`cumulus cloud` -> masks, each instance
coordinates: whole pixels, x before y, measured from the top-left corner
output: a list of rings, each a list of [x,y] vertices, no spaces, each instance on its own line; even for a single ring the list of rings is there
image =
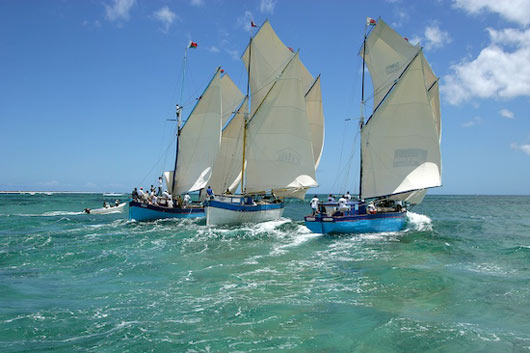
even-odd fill
[[[135,4],[136,0],[113,0],[111,4],[104,4],[106,12],[106,18],[111,21],[120,20],[129,20],[129,13],[131,9]]]
[[[204,5],[204,0],[191,0],[191,2],[190,2],[192,6],[195,6],[199,7]]]
[[[483,11],[488,11],[497,13],[506,19],[520,24],[526,26],[530,23],[530,1],[526,0],[459,0],[453,0],[453,6],[464,10],[472,14],[478,14]]]
[[[462,126],[462,127],[467,128],[479,125],[482,123],[482,118],[480,117],[474,117],[474,118],[468,121],[463,123]]]
[[[207,49],[211,52],[216,53],[220,52],[220,49],[218,47],[214,46],[211,46]]]
[[[436,23],[431,26],[427,26],[424,33],[425,37],[425,45],[426,49],[433,49],[440,48],[451,42],[452,40],[448,32],[440,29],[439,25]]]
[[[476,97],[481,98],[511,98],[521,96],[530,96],[530,38],[530,29],[525,30],[511,29],[496,30],[487,28],[490,38],[490,44],[480,52],[475,59],[466,59],[450,67],[450,73],[444,77],[445,84],[440,88],[450,104],[457,104]]]
[[[263,13],[273,14],[275,6],[276,6],[276,1],[274,0],[261,0],[260,3],[260,11]]]
[[[513,142],[510,146],[513,150],[517,150],[522,152],[530,156],[530,144],[520,144]]]
[[[507,109],[501,109],[499,112],[502,117],[509,119],[514,119],[514,113]]]
[[[158,10],[153,13],[153,17],[157,20],[162,23],[164,31],[164,32],[168,32],[170,26],[171,26],[175,19],[179,19],[178,18],[175,13],[170,10],[168,6],[164,6]]]

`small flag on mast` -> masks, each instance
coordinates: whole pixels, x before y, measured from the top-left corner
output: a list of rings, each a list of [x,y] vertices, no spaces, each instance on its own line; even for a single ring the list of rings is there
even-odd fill
[[[289,50],[294,53],[294,49],[292,47],[288,47]]]
[[[251,23],[251,27],[257,27],[257,26],[252,20]]]
[[[198,44],[196,42],[190,41],[188,48],[197,48]]]
[[[366,25],[376,25],[376,20],[372,18],[368,17],[367,17],[366,21]]]

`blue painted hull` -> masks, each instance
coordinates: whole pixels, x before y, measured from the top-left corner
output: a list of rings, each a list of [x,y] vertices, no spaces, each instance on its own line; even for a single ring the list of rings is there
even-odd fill
[[[213,200],[207,200],[205,203],[206,216],[207,220],[207,225],[236,225],[246,223],[255,223],[275,220],[281,218],[284,208],[284,202],[273,202],[275,203],[264,202],[256,203],[251,197],[238,195],[231,196],[220,196]]]
[[[323,215],[309,216],[304,217],[305,224],[313,233],[330,234],[338,234],[343,233],[348,234],[394,232],[404,229],[407,219],[406,212],[385,212],[387,213],[368,214],[349,216],[341,216],[335,217]]]
[[[144,221],[171,218],[194,218],[205,217],[204,207],[199,208],[195,207],[191,208],[170,208],[151,205],[131,201],[129,204],[129,220]]]

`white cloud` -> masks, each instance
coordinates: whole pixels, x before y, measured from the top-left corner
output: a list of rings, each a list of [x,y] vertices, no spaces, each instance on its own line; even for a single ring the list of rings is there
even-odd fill
[[[275,6],[276,6],[276,1],[274,0],[261,0],[260,3],[260,10],[262,13],[266,13],[273,14]]]
[[[113,0],[111,5],[104,3],[106,11],[106,18],[111,21],[118,20],[129,20],[129,13],[131,9],[135,4],[136,0]]]
[[[530,156],[530,144],[518,144],[514,142],[509,146],[512,148],[512,149],[520,151]]]
[[[467,11],[472,14],[478,14],[482,11],[488,11],[497,13],[506,19],[520,24],[525,26],[530,24],[530,1],[526,0],[453,0],[453,6]]]
[[[195,6],[199,7],[204,5],[204,0],[191,0],[191,2],[190,2],[192,6]]]
[[[253,17],[252,12],[247,10],[242,16],[237,19],[237,21],[238,25],[242,27],[246,32],[250,32],[252,31],[251,22],[253,19]]]
[[[468,121],[463,123],[462,126],[462,127],[467,128],[479,125],[482,123],[482,118],[478,117],[474,117],[474,118]]]
[[[409,42],[414,45],[420,44],[424,44],[427,50],[432,50],[440,48],[452,42],[452,39],[447,31],[443,31],[440,27],[438,22],[434,21],[432,25],[425,28],[423,36],[418,36],[416,35],[410,38],[409,37]]]
[[[425,43],[426,50],[440,48],[451,42],[452,40],[448,32],[441,30],[438,24],[435,23],[431,26],[427,26],[424,33],[426,42]]]
[[[530,29],[524,30],[512,29],[496,30],[489,28],[487,30],[490,36],[490,44],[480,52],[474,60],[464,59],[459,63],[451,66],[451,72],[443,78],[444,85],[440,88],[450,104],[457,104],[476,97],[481,98],[511,98],[521,96],[530,96],[530,38]]]
[[[167,32],[174,21],[174,20],[178,18],[175,13],[171,11],[168,7],[169,6],[165,6],[156,11],[153,13],[153,17],[157,20],[161,22],[164,27],[164,32]]]
[[[509,119],[514,119],[514,113],[507,109],[501,109],[499,112],[502,117]]]
[[[392,26],[395,27],[400,27],[404,24],[403,23],[407,21],[409,17],[408,13],[402,10],[398,10],[397,13],[398,20],[394,22],[392,22]]]
[[[210,46],[210,48],[208,48],[209,51],[215,53],[221,52],[220,51],[220,49],[218,47],[214,46]]]

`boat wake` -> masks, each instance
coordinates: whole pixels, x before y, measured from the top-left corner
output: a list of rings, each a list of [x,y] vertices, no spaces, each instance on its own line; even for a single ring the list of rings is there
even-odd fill
[[[409,227],[407,228],[417,231],[432,231],[433,227],[432,226],[432,221],[428,216],[408,211],[407,214]]]
[[[15,216],[30,217],[48,217],[63,216],[78,215],[85,214],[85,212],[81,211],[80,212],[64,211],[48,211],[50,212],[45,212],[41,214],[14,214]]]

